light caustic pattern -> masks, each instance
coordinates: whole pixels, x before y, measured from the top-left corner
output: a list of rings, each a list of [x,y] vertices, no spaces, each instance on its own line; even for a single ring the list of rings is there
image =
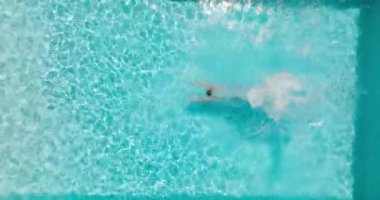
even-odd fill
[[[0,189],[2,195],[13,193],[158,195],[165,196],[178,194],[195,195],[222,195],[328,196],[351,199],[352,179],[350,168],[352,163],[353,111],[355,88],[355,53],[357,34],[356,20],[360,11],[356,9],[340,10],[319,4],[292,6],[280,3],[262,4],[257,1],[216,1],[180,2],[163,0],[79,1],[72,3],[55,0],[43,3],[29,1],[0,1]],[[221,103],[188,106],[185,101],[201,92],[189,85],[192,80],[206,80],[230,86],[253,86],[268,97],[275,96],[281,107],[281,115],[271,115],[272,107],[267,107],[258,98],[252,103],[258,108],[253,109],[245,102]],[[290,97],[273,94],[273,85],[278,85],[276,77],[284,77],[292,83],[302,84],[304,100],[299,104],[286,103]]]

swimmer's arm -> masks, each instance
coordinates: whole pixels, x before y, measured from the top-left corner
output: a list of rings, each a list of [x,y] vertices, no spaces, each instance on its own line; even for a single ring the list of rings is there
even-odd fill
[[[205,98],[200,98],[192,100],[189,100],[188,103],[205,102],[215,101],[222,100],[221,98],[211,97],[207,97]]]

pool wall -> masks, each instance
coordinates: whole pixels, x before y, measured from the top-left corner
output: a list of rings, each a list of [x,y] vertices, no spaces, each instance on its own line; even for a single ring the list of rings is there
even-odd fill
[[[353,167],[354,179],[354,199],[380,199],[380,154],[380,127],[378,115],[380,112],[380,91],[379,87],[380,61],[380,8],[380,1],[376,0],[363,1],[359,24],[361,33],[360,32],[358,51],[358,64],[357,68],[358,76],[358,87],[359,91],[357,104],[356,133],[354,147],[354,163]]]

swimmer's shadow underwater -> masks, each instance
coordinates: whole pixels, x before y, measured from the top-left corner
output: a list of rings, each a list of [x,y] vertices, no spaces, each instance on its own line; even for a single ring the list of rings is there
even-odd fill
[[[218,101],[206,102],[194,102],[189,104],[186,109],[189,112],[196,115],[206,115],[224,119],[235,128],[238,133],[243,137],[247,139],[254,139],[260,136],[268,135],[272,132],[277,132],[280,130],[274,130],[279,128],[276,122],[269,118],[267,114],[261,109],[252,109],[249,103],[246,101],[235,99],[233,100]]]
[[[268,173],[273,175],[277,174],[281,165],[282,150],[284,145],[288,143],[290,139],[289,135],[285,133],[286,128],[280,125],[269,117],[262,109],[253,109],[248,102],[240,100],[230,100],[226,101],[200,102],[195,102],[188,105],[186,109],[189,112],[195,115],[206,115],[214,117],[223,118],[228,123],[235,128],[236,132],[243,138],[249,141],[254,145],[256,143],[264,143],[270,147],[272,162],[272,167]]]

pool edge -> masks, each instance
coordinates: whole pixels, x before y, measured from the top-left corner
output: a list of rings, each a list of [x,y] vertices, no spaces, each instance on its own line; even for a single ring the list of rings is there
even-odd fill
[[[380,183],[380,163],[379,159],[380,147],[380,123],[378,123],[376,118],[380,112],[380,91],[378,86],[380,71],[380,46],[374,44],[376,41],[380,42],[380,20],[375,20],[380,18],[380,1],[372,0],[363,1],[359,22],[360,33],[358,45],[358,63],[357,67],[358,77],[358,85],[357,104],[355,126],[355,130],[356,134],[354,144],[354,162],[353,166],[354,182],[353,195],[354,199],[380,199],[380,191],[379,187]]]

